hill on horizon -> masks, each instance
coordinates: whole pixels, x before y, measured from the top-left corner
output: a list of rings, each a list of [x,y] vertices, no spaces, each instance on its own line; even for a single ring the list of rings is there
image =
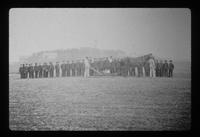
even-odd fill
[[[110,57],[108,56],[118,57],[122,57],[127,56],[125,52],[120,50],[104,50],[96,48],[87,47],[83,47],[79,49],[72,48],[74,49],[61,49],[49,51],[43,51],[35,53],[34,52],[31,56],[25,57],[20,59],[19,63],[30,62],[30,63],[41,62],[39,63],[46,62],[54,62],[58,61],[75,60],[84,59],[86,56],[95,58]]]

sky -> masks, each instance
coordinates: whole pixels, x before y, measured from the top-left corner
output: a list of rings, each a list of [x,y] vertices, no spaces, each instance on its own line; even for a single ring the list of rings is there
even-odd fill
[[[47,50],[66,49],[85,47],[93,47],[103,49],[121,50],[125,52],[129,55],[138,56],[150,53],[161,58],[169,58],[173,60],[191,61],[191,13],[189,9],[185,8],[12,8],[9,12],[9,62],[15,62],[19,61],[19,58],[23,56],[29,56],[34,53]]]

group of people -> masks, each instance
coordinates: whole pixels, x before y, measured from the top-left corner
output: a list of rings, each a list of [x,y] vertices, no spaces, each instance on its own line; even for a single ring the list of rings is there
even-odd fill
[[[31,64],[21,64],[20,68],[19,69],[20,77],[23,78],[44,78],[51,77],[49,78],[58,77],[62,77],[79,76],[86,77],[100,75],[104,75],[108,74],[117,76],[121,76],[152,77],[173,77],[173,74],[174,66],[171,59],[169,62],[166,59],[163,63],[163,61],[159,61],[153,58],[148,58],[144,60],[135,62],[132,58],[128,57],[119,59],[120,58],[114,58],[110,57],[104,58],[90,58],[86,57],[85,59],[69,61],[57,62],[54,65],[52,62],[46,63],[39,63]]]

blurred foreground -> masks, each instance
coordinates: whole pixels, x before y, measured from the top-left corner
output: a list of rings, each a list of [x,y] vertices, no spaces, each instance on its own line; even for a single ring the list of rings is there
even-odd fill
[[[160,78],[111,77],[92,77],[88,78],[78,77],[74,77],[33,79],[19,79],[19,75],[15,74],[9,74],[9,126],[11,130],[190,130],[191,114],[191,81],[190,77]]]

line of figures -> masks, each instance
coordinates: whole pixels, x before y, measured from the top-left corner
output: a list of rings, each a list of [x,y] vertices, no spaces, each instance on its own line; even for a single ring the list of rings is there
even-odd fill
[[[80,76],[85,77],[101,75],[106,75],[106,74],[118,76],[125,76],[146,77],[173,77],[174,63],[173,65],[172,60],[168,61],[167,60],[163,61],[159,61],[153,58],[148,58],[142,61],[137,61],[135,62],[132,58],[128,57],[119,59],[120,58],[105,57],[107,58],[89,58],[87,57],[84,59],[73,61],[68,61],[56,62],[54,65],[52,62],[46,63],[35,63],[34,66],[31,64],[21,64],[19,69],[20,77],[23,78],[44,78],[63,77]]]

